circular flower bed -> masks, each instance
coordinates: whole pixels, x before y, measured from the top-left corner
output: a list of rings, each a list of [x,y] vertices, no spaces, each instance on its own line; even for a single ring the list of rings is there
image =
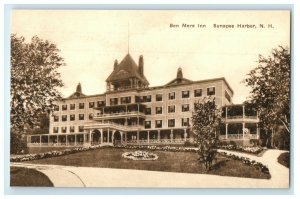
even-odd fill
[[[147,152],[148,151],[137,151],[133,152],[126,152],[122,154],[122,157],[125,158],[133,160],[154,160],[158,159],[158,156],[156,154]]]

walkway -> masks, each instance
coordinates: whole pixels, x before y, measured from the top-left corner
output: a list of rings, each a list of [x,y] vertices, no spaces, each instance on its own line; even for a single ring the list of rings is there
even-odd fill
[[[272,178],[268,180],[264,179],[260,179],[242,178],[203,174],[193,174],[169,172],[161,172],[153,171],[117,169],[86,167],[60,166],[58,165],[43,165],[20,163],[11,163],[11,166],[15,166],[33,168],[46,174],[53,183],[55,187],[144,187],[185,188],[289,188],[289,169],[281,165],[277,161],[277,157],[285,151],[273,150],[267,150],[262,157],[259,157],[242,153],[227,151],[226,152],[241,156],[248,157],[267,165],[270,171]]]

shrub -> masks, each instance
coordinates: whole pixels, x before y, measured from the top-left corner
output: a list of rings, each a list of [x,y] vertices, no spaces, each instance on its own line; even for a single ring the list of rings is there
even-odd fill
[[[282,153],[277,159],[278,162],[284,166],[288,168],[290,167],[290,153],[288,152],[284,153]]]
[[[28,149],[27,146],[26,137],[25,137],[20,133],[17,132],[13,130],[11,130],[10,139],[10,153],[13,154],[18,154],[27,153]]]

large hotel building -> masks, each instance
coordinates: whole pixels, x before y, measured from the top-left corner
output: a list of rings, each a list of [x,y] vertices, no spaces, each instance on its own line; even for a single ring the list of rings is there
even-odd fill
[[[249,143],[250,139],[259,139],[258,117],[256,113],[242,104],[236,105],[232,104],[233,91],[224,77],[194,81],[184,78],[182,69],[178,67],[177,76],[167,84],[161,86],[149,87],[149,83],[144,74],[144,63],[143,56],[139,56],[138,65],[128,53],[120,63],[116,60],[114,63],[113,70],[106,80],[106,92],[102,94],[92,95],[84,95],[80,84],[78,84],[75,92],[70,96],[58,102],[54,112],[50,119],[50,123],[49,134],[37,135],[28,136],[27,141],[29,147],[58,146],[69,147],[81,145],[87,146],[96,144],[109,145],[116,145],[120,144],[127,145],[181,145],[187,142],[193,143],[195,136],[191,128],[192,126],[191,121],[194,104],[206,97],[214,98],[218,107],[222,108],[223,122],[220,129],[220,140],[239,141],[242,143]]]

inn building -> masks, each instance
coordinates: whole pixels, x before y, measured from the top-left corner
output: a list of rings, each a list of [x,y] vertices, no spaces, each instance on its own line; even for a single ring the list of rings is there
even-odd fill
[[[192,130],[191,120],[195,102],[202,101],[206,97],[214,98],[218,107],[222,108],[223,112],[223,122],[220,129],[220,140],[229,140],[240,141],[247,144],[252,139],[258,139],[259,135],[258,120],[257,113],[242,104],[236,105],[232,104],[233,91],[224,77],[202,80],[193,81],[184,77],[182,69],[178,67],[177,76],[166,84],[161,86],[149,87],[149,83],[144,74],[144,61],[143,56],[139,56],[138,65],[128,53],[121,62],[115,61],[113,67],[112,72],[106,80],[106,92],[102,94],[92,95],[85,95],[79,82],[75,92],[67,98],[57,102],[53,116],[50,117],[50,123],[49,134],[37,135],[29,135],[27,138],[27,143],[29,147],[40,147],[47,146],[60,147],[87,146],[99,144],[104,145],[182,145],[187,142],[195,142],[195,136]]]

